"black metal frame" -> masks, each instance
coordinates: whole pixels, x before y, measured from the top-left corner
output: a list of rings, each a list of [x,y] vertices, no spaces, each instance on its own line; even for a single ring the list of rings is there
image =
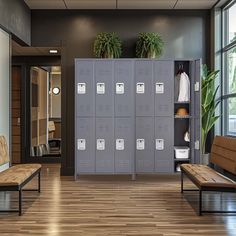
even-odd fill
[[[236,211],[225,211],[203,210],[202,207],[202,197],[204,192],[229,192],[236,193],[236,188],[212,187],[203,187],[198,185],[195,181],[191,175],[187,174],[185,171],[181,170],[181,192],[183,195],[184,191],[198,191],[199,193],[199,198],[198,215],[201,216],[202,216],[202,213],[231,213],[236,214]],[[195,185],[198,188],[196,189],[184,189],[183,185],[184,181],[184,175],[188,177]]]
[[[20,217],[22,214],[22,191],[37,191],[39,194],[41,191],[41,168],[36,171],[29,177],[23,182],[19,185],[15,185],[11,186],[12,185],[6,186],[0,186],[0,191],[18,191],[19,195],[18,200],[19,198],[19,205],[18,209],[6,210],[0,210],[0,212],[18,212]],[[23,187],[33,179],[37,174],[38,176],[38,188],[36,189],[23,189]]]

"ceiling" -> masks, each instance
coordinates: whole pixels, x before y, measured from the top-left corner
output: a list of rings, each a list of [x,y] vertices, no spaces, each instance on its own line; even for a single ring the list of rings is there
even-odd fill
[[[209,9],[213,7],[219,0],[24,0],[27,5],[32,9]]]
[[[51,56],[60,55],[61,53],[61,52],[60,48],[50,47],[23,47],[14,41],[12,39],[12,55],[15,56]],[[48,51],[51,49],[55,49],[59,51],[58,52],[57,54],[52,54]]]

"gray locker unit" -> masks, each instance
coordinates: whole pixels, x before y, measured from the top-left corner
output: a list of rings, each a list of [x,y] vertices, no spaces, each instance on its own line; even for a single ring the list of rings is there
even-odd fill
[[[125,59],[123,60],[118,60],[114,61],[114,80],[115,102],[115,117],[134,117],[134,88],[133,84],[134,72],[134,61]]]
[[[115,172],[118,173],[134,173],[134,133],[135,131],[133,118],[127,118],[121,117],[123,118],[115,118]]]
[[[86,60],[82,61],[80,60],[76,60],[75,72],[76,76],[76,109],[77,113],[76,113],[78,117],[87,117],[94,116],[95,114],[95,108],[94,77],[94,73],[93,68],[94,62],[90,60]]]
[[[91,173],[95,172],[95,123],[95,119],[93,118],[77,118],[76,121],[77,125],[77,129],[76,150],[76,164],[77,172],[82,173]]]
[[[136,104],[136,116],[140,117],[144,116],[146,117],[150,116],[154,116],[154,96],[153,75],[153,60],[136,60],[135,63],[135,74]]]
[[[174,126],[173,117],[155,117],[155,172],[165,172],[170,173],[174,171],[174,160],[173,155],[174,149],[173,151],[174,139]]]
[[[115,172],[114,165],[114,119],[112,118],[96,118],[96,173],[113,173]],[[105,142],[103,147],[99,148],[99,140]]]
[[[75,103],[76,115],[75,120],[76,132],[75,139],[76,143],[75,154],[76,168],[75,172],[76,176],[80,174],[115,174],[164,173],[171,173],[175,171],[175,166],[183,161],[195,163],[199,163],[200,159],[201,128],[200,87],[200,60],[177,60],[133,59],[76,59],[75,63],[76,89]],[[183,68],[190,77],[191,91],[191,102],[179,102],[175,100],[176,74],[179,64],[183,64]],[[190,160],[176,160],[174,154],[174,146],[189,146],[191,150]],[[187,108],[191,116],[183,118],[175,117],[176,110],[182,107]],[[186,142],[182,136],[190,127],[190,143]]]
[[[136,117],[136,173],[152,173],[155,171],[154,150],[154,117]]]
[[[172,116],[173,118],[174,100],[174,93],[173,95],[174,87],[174,61],[155,61],[152,63],[154,63],[153,67],[154,73],[153,78],[154,76],[155,97],[155,116]]]
[[[95,60],[94,69],[94,74],[96,86],[96,117],[113,117],[114,115],[114,95],[113,82],[114,78],[113,67],[113,61],[111,60]],[[99,90],[99,88],[102,88],[102,85],[104,90]]]

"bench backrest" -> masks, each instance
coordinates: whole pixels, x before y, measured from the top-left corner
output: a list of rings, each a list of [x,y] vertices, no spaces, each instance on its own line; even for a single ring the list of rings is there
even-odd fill
[[[0,136],[0,166],[5,164],[9,162],[10,161],[9,159],[8,148],[6,140],[4,136]]]
[[[227,137],[221,136],[216,136],[214,139],[214,141],[212,146],[210,158],[210,162],[235,175],[236,175],[236,138]]]

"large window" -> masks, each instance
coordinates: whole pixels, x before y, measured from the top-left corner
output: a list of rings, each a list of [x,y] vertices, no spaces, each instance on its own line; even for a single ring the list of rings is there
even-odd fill
[[[222,54],[223,67],[222,74],[222,94],[223,116],[222,122],[223,130],[223,135],[229,135],[236,136],[236,1],[231,1],[223,10],[223,24],[222,37],[223,41]]]

